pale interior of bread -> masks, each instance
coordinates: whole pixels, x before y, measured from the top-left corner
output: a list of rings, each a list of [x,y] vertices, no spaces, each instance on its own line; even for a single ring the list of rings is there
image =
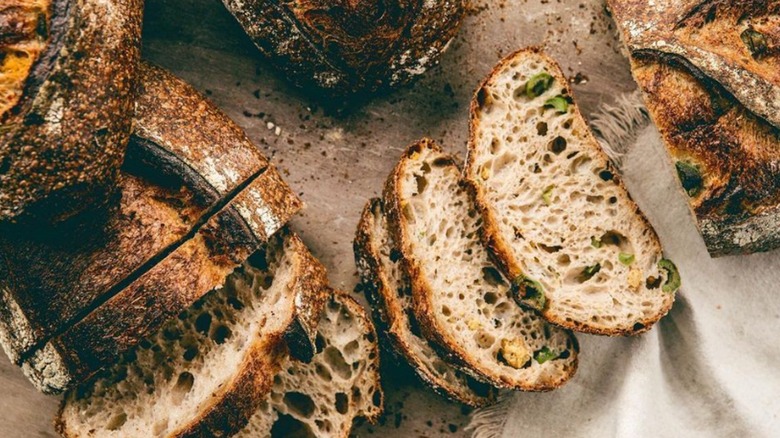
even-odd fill
[[[408,278],[401,265],[399,255],[392,250],[395,246],[389,233],[386,219],[380,208],[376,209],[373,216],[371,231],[371,241],[372,249],[379,259],[382,269],[382,284],[380,288],[389,312],[398,309],[391,318],[393,324],[391,336],[396,337],[398,342],[403,343],[405,349],[401,352],[413,365],[415,369],[425,381],[447,392],[454,397],[473,403],[486,395],[488,388],[448,364],[434,349],[422,335],[417,322],[414,318],[411,290]]]
[[[468,193],[462,186],[459,169],[438,152],[424,148],[408,159],[400,176],[398,191],[405,239],[411,251],[408,255],[419,269],[419,275],[428,286],[429,291],[417,292],[427,295],[436,330],[469,366],[498,386],[509,386],[526,389],[536,389],[559,384],[569,376],[577,359],[573,338],[567,331],[550,325],[533,312],[522,309],[512,299],[508,285],[491,262],[479,236],[481,220]],[[535,359],[545,348],[557,357],[540,363]]]
[[[482,186],[483,199],[497,220],[497,232],[509,251],[510,266],[515,266],[527,277],[541,284],[548,306],[545,313],[555,315],[555,319],[608,330],[632,328],[637,322],[658,319],[659,310],[667,308],[674,295],[661,291],[667,275],[658,265],[662,252],[655,233],[640,216],[624,188],[615,182],[615,177],[600,147],[589,133],[586,124],[567,95],[559,69],[537,54],[525,54],[514,58],[500,68],[482,91],[484,104],[479,111],[468,177]],[[549,73],[555,79],[549,89],[536,98],[530,98],[526,92],[526,83],[539,73]],[[569,100],[567,111],[562,113],[544,103],[557,96]]]
[[[62,419],[69,436],[138,437],[163,437],[199,418],[207,402],[219,396],[221,389],[240,371],[250,349],[264,335],[284,331],[292,316],[294,295],[288,290],[294,270],[291,250],[281,244],[280,238],[274,238],[266,251],[259,251],[250,260],[228,277],[223,288],[206,295],[189,309],[167,323],[155,335],[144,341],[121,363],[111,368],[96,380],[67,394]]]
[[[0,43],[0,123],[3,122],[5,114],[18,103],[22,95],[26,81],[36,60],[47,45],[46,35],[41,35],[42,30],[49,26],[49,0],[6,0],[10,2],[0,7],[0,18],[5,12],[17,16],[21,16],[24,23],[22,27],[26,30],[36,29],[32,34],[27,36],[20,40],[14,39],[7,44]]]
[[[238,434],[236,438],[275,437],[347,437],[356,418],[360,417],[373,418],[380,412],[382,399],[378,378],[377,340],[368,320],[355,302],[347,303],[336,294],[338,302],[332,302],[327,305],[319,323],[317,341],[317,352],[311,363],[303,363],[290,358],[275,378],[272,391],[261,407],[251,418],[248,425]]]

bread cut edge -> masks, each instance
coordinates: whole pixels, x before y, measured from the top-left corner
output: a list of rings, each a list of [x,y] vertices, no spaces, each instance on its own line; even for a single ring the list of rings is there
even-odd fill
[[[373,198],[368,201],[361,215],[353,246],[356,263],[365,294],[372,307],[375,323],[399,359],[406,360],[418,377],[439,395],[472,407],[482,407],[496,402],[495,391],[490,391],[484,398],[467,388],[457,388],[435,375],[413,351],[407,343],[398,325],[405,323],[400,315],[408,310],[402,307],[388,286],[387,275],[381,264],[381,255],[373,242],[374,211],[382,209],[382,199]]]
[[[502,238],[498,226],[498,217],[485,200],[485,191],[476,180],[476,170],[474,164],[476,133],[479,128],[480,101],[482,93],[512,60],[524,54],[540,55],[555,67],[548,73],[567,90],[569,96],[574,96],[566,79],[555,61],[549,58],[540,47],[533,46],[517,50],[501,59],[481,83],[474,94],[469,109],[469,128],[468,147],[464,180],[474,193],[475,204],[483,219],[482,238],[494,262],[509,279],[523,275],[523,270],[513,258],[508,242]],[[673,298],[652,317],[642,320],[632,328],[610,330],[597,328],[574,321],[568,321],[545,310],[539,312],[547,321],[564,328],[584,333],[609,336],[630,336],[640,334],[650,330],[655,323],[668,314],[674,302]],[[631,196],[619,175],[614,175],[615,181],[624,191],[633,209],[631,214],[643,222],[648,229],[655,235],[654,229]],[[611,160],[601,148],[579,110],[576,106],[573,115],[583,120],[583,125],[587,128],[584,133],[592,144],[597,146],[592,150],[611,166]],[[655,239],[660,250],[660,242],[656,234]]]

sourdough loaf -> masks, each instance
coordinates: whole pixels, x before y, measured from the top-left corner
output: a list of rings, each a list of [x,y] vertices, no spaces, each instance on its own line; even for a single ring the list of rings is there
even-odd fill
[[[608,3],[629,52],[633,74],[644,96],[648,109],[664,140],[710,254],[717,255],[766,251],[780,246],[780,178],[775,163],[780,157],[777,147],[780,141],[780,3],[767,1],[705,2],[698,4],[677,0],[642,2],[612,0]]]
[[[282,366],[280,372],[276,375],[270,392],[244,429],[235,436],[239,438],[272,437],[287,437],[291,436],[348,438],[355,419],[362,418],[372,422],[377,420],[382,411],[383,396],[379,378],[379,353],[375,331],[367,315],[360,305],[344,293],[335,292],[322,315],[318,328],[318,349],[310,364],[288,359]]]
[[[58,432],[69,437],[230,436],[243,428],[265,399],[286,356],[285,338],[296,331],[296,320],[309,317],[298,313],[300,302],[318,306],[310,310],[319,317],[324,301],[309,298],[329,294],[323,269],[295,234],[281,232],[226,279],[224,287],[201,298],[193,306],[165,324],[155,333],[125,355],[121,362],[107,369],[95,379],[67,393],[56,421]]]
[[[162,70],[144,64],[141,68],[142,83],[136,112],[135,129],[123,169],[121,197],[113,208],[105,211],[101,206],[58,225],[51,233],[41,233],[39,228],[8,224],[0,237],[6,275],[1,289],[0,338],[11,359],[21,364],[38,388],[56,393],[115,361],[116,357],[208,291],[220,285],[224,278],[301,207],[299,199],[292,193],[275,170],[233,122],[190,87]]]
[[[299,86],[320,88],[327,95],[343,95],[363,91],[370,92],[395,87],[410,81],[438,62],[438,58],[456,33],[464,14],[465,1],[461,0],[436,0],[421,2],[404,0],[348,2],[337,0],[299,0],[283,2],[252,0],[222,0],[262,52],[290,79]]]
[[[363,289],[374,311],[374,318],[389,347],[397,354],[398,358],[408,363],[419,378],[438,393],[469,406],[478,407],[495,402],[496,394],[492,387],[476,380],[449,364],[423,336],[413,312],[413,306],[408,275],[405,271],[389,231],[381,200],[376,198],[369,201],[362,213],[354,244],[355,258]]]
[[[16,221],[24,217],[36,218],[46,222],[63,220],[94,204],[104,204],[114,189],[130,134],[136,72],[140,53],[140,35],[143,0],[6,0],[0,7],[0,221]]]
[[[491,262],[488,251],[480,239],[481,220],[472,195],[461,179],[461,173],[452,156],[446,155],[430,140],[424,139],[407,149],[388,179],[384,199],[389,228],[410,279],[416,317],[423,333],[445,356],[448,361],[477,378],[488,382],[497,387],[534,391],[551,390],[565,383],[577,370],[578,343],[571,332],[548,324],[533,311],[523,309],[513,301],[510,285]]]
[[[575,330],[607,335],[627,335],[645,331],[669,311],[679,284],[679,277],[673,264],[664,258],[658,237],[630,196],[582,117],[559,66],[538,49],[525,49],[510,55],[501,61],[479,88],[471,106],[471,123],[466,178],[475,191],[477,203],[482,214],[486,241],[502,271],[511,280],[519,303],[538,310],[549,322]]]

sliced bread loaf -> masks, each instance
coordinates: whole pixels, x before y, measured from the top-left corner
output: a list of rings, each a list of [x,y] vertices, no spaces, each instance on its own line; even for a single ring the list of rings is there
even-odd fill
[[[296,235],[280,232],[271,242],[228,278],[224,287],[205,296],[186,311],[167,323],[154,335],[144,341],[118,364],[106,370],[98,378],[67,393],[56,422],[57,428],[64,436],[75,437],[103,436],[114,437],[225,436],[240,430],[265,397],[285,356],[284,338],[295,325],[301,303],[322,302],[309,297],[328,293],[324,271]]]
[[[408,277],[400,263],[400,257],[389,233],[381,199],[373,199],[368,202],[361,216],[354,244],[356,263],[365,293],[374,310],[375,320],[394,352],[402,359],[408,362],[419,378],[437,392],[452,399],[474,407],[483,406],[495,401],[495,392],[492,387],[476,380],[447,363],[420,333],[419,326],[413,313],[411,290]]]
[[[410,276],[416,316],[426,337],[447,353],[447,359],[460,366],[467,372],[496,386],[533,391],[554,389],[569,379],[576,371],[578,346],[575,337],[566,330],[550,325],[532,311],[525,310],[513,303],[509,285],[490,261],[489,256],[479,237],[481,221],[470,193],[462,182],[460,172],[452,156],[446,155],[431,140],[425,139],[408,148],[388,180],[384,200],[389,227]]]
[[[483,217],[486,240],[504,274],[511,279],[520,303],[537,309],[547,320],[568,328],[596,334],[615,335],[635,334],[646,330],[669,311],[680,283],[676,268],[664,258],[658,237],[628,193],[573,102],[571,91],[558,65],[538,49],[525,49],[512,54],[499,63],[477,92],[471,107],[471,129],[466,174],[467,180],[475,189],[477,202]]]
[[[251,418],[248,425],[238,434],[236,438],[283,437],[348,437],[354,420],[361,417],[373,422],[381,415],[383,398],[379,377],[379,354],[375,330],[362,307],[346,294],[335,292],[332,301],[326,306],[319,323],[317,341],[318,350],[311,363],[303,363],[290,358],[282,367],[282,371],[274,378],[273,388],[261,407]]]

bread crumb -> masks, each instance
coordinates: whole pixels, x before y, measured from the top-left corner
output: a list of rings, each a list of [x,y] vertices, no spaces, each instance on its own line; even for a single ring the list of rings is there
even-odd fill
[[[470,330],[476,330],[482,328],[482,324],[476,319],[471,319],[467,321],[467,325]]]
[[[507,339],[503,339],[501,343],[501,353],[506,363],[514,368],[519,369],[523,367],[531,358],[531,354],[524,340],[520,338],[516,338],[511,340]]]

